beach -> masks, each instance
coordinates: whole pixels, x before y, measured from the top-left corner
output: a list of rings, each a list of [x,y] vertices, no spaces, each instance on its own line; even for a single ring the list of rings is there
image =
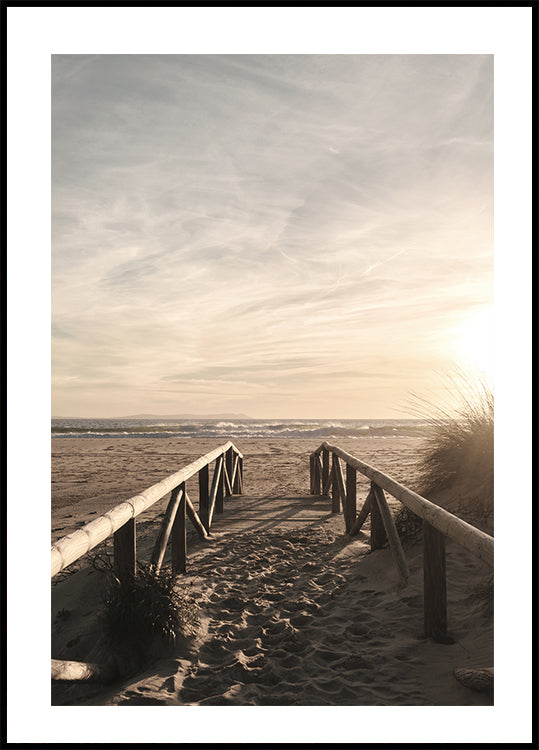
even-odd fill
[[[331,514],[331,499],[309,495],[309,455],[323,441],[319,439],[231,439],[244,456],[243,498],[227,498],[223,515],[215,518],[210,538],[204,542],[189,534],[188,569],[183,581],[198,604],[200,624],[195,635],[177,644],[173,653],[158,657],[141,671],[109,685],[54,684],[52,704],[100,705],[492,705],[493,693],[470,690],[455,678],[454,669],[493,667],[493,616],[486,592],[491,570],[453,542],[447,543],[448,629],[453,643],[439,644],[423,637],[423,569],[421,544],[404,544],[410,575],[406,587],[401,582],[389,547],[370,552],[368,520],[357,537],[346,536],[342,514]],[[52,543],[217,447],[216,440],[202,439],[96,437],[65,437],[52,439]],[[99,556],[113,548],[110,539],[52,580],[52,658],[91,661],[99,656],[99,587],[104,575]],[[329,441],[415,490],[422,437],[373,437]],[[137,519],[137,556],[148,560],[168,498],[163,498]],[[370,481],[358,475],[358,511],[367,495]],[[187,490],[197,506],[196,476]],[[388,497],[394,514],[401,505]]]

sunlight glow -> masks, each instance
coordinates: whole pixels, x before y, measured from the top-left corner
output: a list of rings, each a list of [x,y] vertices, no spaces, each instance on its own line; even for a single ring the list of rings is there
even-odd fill
[[[460,359],[483,373],[489,378],[493,378],[494,352],[493,342],[494,338],[494,306],[489,306],[476,313],[461,326],[458,332],[458,340],[457,345]]]

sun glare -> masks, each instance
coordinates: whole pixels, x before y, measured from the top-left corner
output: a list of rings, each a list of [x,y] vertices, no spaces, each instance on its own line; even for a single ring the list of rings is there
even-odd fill
[[[471,366],[492,379],[494,366],[494,308],[490,306],[475,314],[459,328],[457,344],[459,358],[464,365]]]

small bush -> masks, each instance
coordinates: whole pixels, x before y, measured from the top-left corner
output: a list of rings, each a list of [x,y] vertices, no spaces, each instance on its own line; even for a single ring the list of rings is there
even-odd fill
[[[121,581],[112,576],[105,590],[102,620],[104,642],[116,661],[119,672],[124,672],[141,667],[152,658],[156,658],[169,652],[176,643],[178,636],[188,637],[196,632],[198,621],[196,604],[185,589],[179,586],[176,575],[170,568],[162,568],[157,574],[151,566],[138,564],[136,578]]]

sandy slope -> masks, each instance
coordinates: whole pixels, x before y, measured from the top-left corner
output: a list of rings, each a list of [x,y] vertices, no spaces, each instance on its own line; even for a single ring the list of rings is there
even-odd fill
[[[449,630],[455,641],[450,645],[437,644],[422,638],[422,560],[420,547],[406,550],[411,573],[407,587],[401,588],[389,549],[369,553],[368,526],[354,541],[345,536],[342,516],[331,515],[328,501],[308,497],[308,453],[317,446],[308,441],[252,441],[237,444],[245,456],[245,491],[252,500],[239,521],[218,519],[209,542],[192,546],[186,580],[199,603],[201,623],[197,638],[179,645],[174,655],[156,660],[146,671],[104,689],[93,686],[54,686],[53,703],[124,705],[480,705],[492,704],[492,696],[464,688],[452,675],[456,667],[493,666],[493,617],[480,591],[490,572],[455,545],[447,544]],[[53,538],[69,526],[69,513],[80,523],[100,511],[136,492],[213,447],[200,441],[64,439],[53,441]],[[53,657],[88,659],[100,635],[96,615],[99,572],[83,569],[53,587]],[[412,487],[419,440],[360,440],[339,442],[346,449]],[[155,534],[157,519],[141,529],[150,544]],[[72,488],[85,476],[81,499]],[[358,491],[360,502],[366,494],[367,482]],[[278,512],[280,502],[290,509],[287,513]],[[129,476],[121,473],[121,466],[130,466]]]

